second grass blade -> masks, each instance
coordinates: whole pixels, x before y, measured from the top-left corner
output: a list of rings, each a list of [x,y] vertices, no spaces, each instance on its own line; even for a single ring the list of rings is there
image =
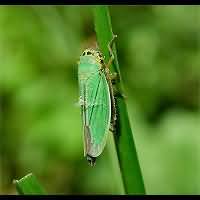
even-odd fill
[[[22,195],[31,195],[29,194],[36,195],[44,195],[45,193],[44,189],[41,187],[36,178],[32,173],[30,173],[19,180],[15,180],[13,181],[16,186],[16,188],[19,194]]]

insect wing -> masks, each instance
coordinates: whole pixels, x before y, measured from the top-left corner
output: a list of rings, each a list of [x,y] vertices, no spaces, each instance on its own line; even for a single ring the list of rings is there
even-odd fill
[[[109,89],[107,81],[105,76],[103,72],[98,71],[93,73],[86,79],[81,81],[81,95],[83,100],[82,109],[82,114],[84,130],[84,141],[85,155],[89,155],[93,157],[99,156],[103,150],[105,146],[108,132],[110,124],[111,112],[111,105]]]
[[[95,88],[96,88],[95,91],[91,91],[92,94],[91,97],[93,103],[88,107],[89,121],[89,126],[91,134],[91,144],[88,154],[94,157],[96,157],[100,155],[103,150],[105,146],[108,132],[110,126],[111,110],[111,104],[109,90],[108,84],[105,77],[104,73],[100,73],[102,74],[98,74],[98,78],[96,78],[96,82],[98,83]]]

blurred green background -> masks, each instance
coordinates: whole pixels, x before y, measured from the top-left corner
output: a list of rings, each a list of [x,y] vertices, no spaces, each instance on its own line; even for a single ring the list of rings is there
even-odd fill
[[[88,166],[83,154],[82,127],[81,123],[80,108],[76,105],[78,101],[77,62],[83,49],[93,43],[95,39],[91,6],[0,6],[0,81],[1,120],[0,143],[0,194],[17,194],[11,180],[20,178],[32,171],[49,194],[119,194],[123,193],[117,161],[111,135],[109,135],[108,143],[104,152],[97,161],[95,168]],[[114,33],[119,36],[116,42],[120,67],[127,97],[127,103],[130,119],[147,193],[148,194],[200,194],[200,132],[200,104],[199,100],[200,70],[200,6],[110,6],[110,11]]]

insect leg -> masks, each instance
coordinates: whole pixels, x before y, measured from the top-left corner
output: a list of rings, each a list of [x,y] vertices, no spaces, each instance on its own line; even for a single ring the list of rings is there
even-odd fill
[[[111,80],[109,76],[109,74],[107,74],[107,78],[110,92],[111,104],[111,120],[110,127],[110,131],[114,133],[115,131],[116,121],[117,119],[116,114],[117,110],[116,112],[115,99],[113,87]]]
[[[117,73],[111,74],[108,71],[108,77],[109,81],[108,81],[110,89],[111,103],[112,111],[110,127],[110,132],[111,130],[114,134],[116,132],[115,130],[116,126],[116,122],[117,118],[116,115],[117,111],[116,110],[115,99],[113,87],[114,81],[117,80]],[[114,59],[114,54],[112,50],[112,46],[114,41],[117,37],[117,35],[114,35],[112,39],[108,44],[108,49],[110,53],[111,56],[106,66],[107,68],[108,70],[110,66]]]
[[[106,64],[107,70],[113,61],[114,59],[114,54],[112,50],[112,46],[114,41],[117,37],[117,35],[113,35],[113,36],[112,40],[108,43],[108,48],[111,56],[109,60],[107,66]],[[109,78],[111,82],[112,85],[115,85],[117,81],[118,82],[120,81],[120,77],[118,73],[114,72],[115,73],[110,74],[112,73],[109,74]],[[116,90],[114,91],[113,92],[113,96],[115,97],[119,96],[125,98],[127,98],[126,95],[124,95],[121,91],[117,90]]]
[[[109,75],[110,77],[111,83],[114,85],[118,82],[120,81],[120,77],[119,77],[118,73],[115,72]]]
[[[114,54],[112,50],[112,46],[115,39],[116,37],[117,39],[117,35],[114,35],[112,39],[108,44],[108,49],[110,53],[111,56],[106,66],[108,68],[109,68],[114,59]]]

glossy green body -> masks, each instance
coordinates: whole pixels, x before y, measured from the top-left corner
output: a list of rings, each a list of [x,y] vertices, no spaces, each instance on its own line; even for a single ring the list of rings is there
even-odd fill
[[[84,155],[91,158],[95,158],[99,156],[102,152],[105,146],[110,125],[111,119],[111,100],[109,86],[106,76],[106,71],[103,63],[103,59],[99,52],[91,49],[86,49],[80,57],[80,60],[78,68],[78,73],[80,96],[80,101],[82,117],[83,124],[84,140]]]

